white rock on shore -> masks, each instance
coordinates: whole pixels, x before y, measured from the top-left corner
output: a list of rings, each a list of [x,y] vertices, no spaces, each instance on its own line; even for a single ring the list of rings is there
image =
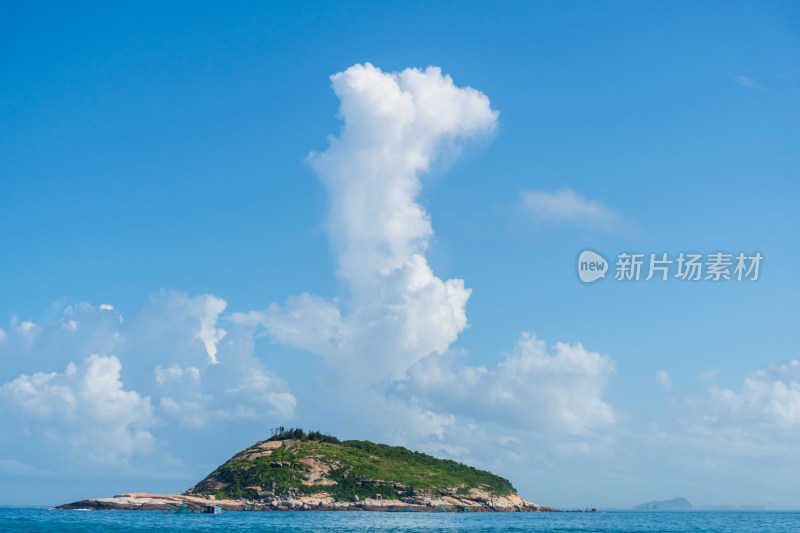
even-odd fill
[[[59,506],[58,509],[71,509],[86,508],[100,510],[145,510],[178,509],[183,501],[191,509],[201,509],[210,505],[219,505],[225,511],[244,510],[355,510],[385,511],[391,508],[404,508],[410,505],[414,510],[423,511],[437,510],[441,507],[447,510],[462,510],[467,507],[472,511],[528,512],[551,511],[556,510],[523,500],[516,495],[495,497],[481,491],[474,490],[467,496],[445,496],[438,498],[411,497],[399,499],[385,499],[367,498],[360,501],[350,502],[337,501],[330,497],[319,497],[307,496],[295,498],[277,498],[257,500],[215,500],[210,498],[178,494],[158,494],[136,493],[121,494],[110,498],[100,498],[84,500]]]

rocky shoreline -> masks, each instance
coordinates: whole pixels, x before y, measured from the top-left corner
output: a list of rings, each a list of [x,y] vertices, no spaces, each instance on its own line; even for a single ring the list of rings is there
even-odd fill
[[[169,494],[127,493],[108,498],[99,498],[83,500],[57,506],[56,509],[129,510],[153,511],[158,510],[177,510],[183,501],[189,509],[199,511],[208,506],[218,505],[225,511],[396,511],[409,509],[421,512],[445,511],[494,512],[557,512],[556,509],[538,505],[524,500],[515,495],[494,498],[490,495],[473,495],[468,498],[446,496],[435,498],[406,497],[394,500],[367,498],[359,501],[345,502],[335,500],[328,496],[298,496],[274,497],[256,500],[217,500],[212,497],[206,497],[181,494]]]

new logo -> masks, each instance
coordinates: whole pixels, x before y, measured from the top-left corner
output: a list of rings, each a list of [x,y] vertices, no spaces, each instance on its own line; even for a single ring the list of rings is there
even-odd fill
[[[608,262],[599,254],[590,250],[583,250],[578,259],[578,275],[581,281],[585,283],[590,283],[596,281],[597,279],[604,278],[608,270]]]

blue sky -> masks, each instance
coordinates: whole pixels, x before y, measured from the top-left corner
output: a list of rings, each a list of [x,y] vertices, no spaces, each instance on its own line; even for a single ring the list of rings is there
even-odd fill
[[[524,498],[553,506],[626,506],[645,500],[685,496],[698,505],[750,503],[796,507],[793,446],[800,430],[800,358],[794,332],[799,317],[797,175],[800,168],[800,11],[793,3],[436,3],[245,4],[5,5],[0,30],[0,243],[6,252],[0,265],[0,418],[9,430],[0,439],[0,470],[16,482],[0,489],[0,504],[48,504],[133,490],[183,491],[221,462],[281,424],[394,443],[490,468],[510,478]],[[760,252],[765,259],[757,282],[578,282],[575,259],[587,247],[613,260],[619,252]],[[561,200],[570,188],[572,201],[544,217],[541,205],[525,204],[526,194]],[[393,102],[387,119],[376,102]],[[444,100],[426,105],[424,93]]]

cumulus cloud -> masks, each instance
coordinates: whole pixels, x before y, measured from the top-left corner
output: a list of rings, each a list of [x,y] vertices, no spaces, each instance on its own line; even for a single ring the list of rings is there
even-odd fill
[[[726,387],[712,385],[705,396],[673,397],[666,413],[649,413],[640,420],[644,425],[637,427],[630,423],[625,439],[619,441],[620,452],[625,456],[624,448],[628,447],[631,460],[623,461],[623,468],[630,468],[632,477],[641,476],[643,480],[663,475],[664,469],[674,473],[684,482],[697,483],[712,481],[715,487],[745,487],[749,490],[776,490],[780,493],[791,494],[796,485],[795,473],[800,464],[797,452],[797,440],[800,435],[800,361],[792,360],[783,364],[768,366],[747,377],[737,386]],[[712,370],[702,379],[714,379]]]
[[[227,330],[221,327],[226,301],[210,295],[189,296],[173,291],[152,296],[148,304],[124,317],[109,305],[97,307],[84,303],[66,308],[59,320],[30,326],[14,325],[0,347],[0,421],[20,430],[5,432],[6,449],[26,450],[24,443],[33,438],[44,447],[38,451],[59,457],[70,450],[69,457],[101,462],[114,462],[155,453],[168,455],[166,444],[187,438],[175,432],[180,428],[200,428],[212,425],[261,422],[266,428],[274,421],[292,418],[296,402],[285,381],[266,369],[256,354],[253,327],[231,323]]]
[[[437,67],[389,73],[367,64],[352,67],[331,77],[344,125],[327,149],[308,158],[329,194],[329,215],[326,223],[343,292],[331,299],[303,293],[260,310],[226,314],[227,302],[215,296],[161,292],[140,309],[123,315],[111,306],[82,304],[67,308],[60,320],[39,325],[13,322],[0,346],[1,421],[11,411],[36,413],[31,424],[8,438],[12,449],[22,449],[21,441],[59,421],[73,420],[73,436],[105,428],[132,443],[117,450],[121,457],[177,447],[176,441],[194,445],[192,430],[233,426],[254,438],[303,409],[305,425],[335,420],[337,430],[462,457],[483,445],[519,457],[532,432],[545,439],[555,435],[577,450],[615,421],[615,411],[601,397],[615,368],[613,360],[576,344],[559,343],[551,347],[527,333],[496,368],[456,366],[451,357],[451,345],[468,325],[466,306],[472,292],[461,279],[439,279],[426,258],[433,235],[431,219],[419,200],[425,175],[437,161],[451,160],[469,139],[493,134],[499,117],[484,94],[469,87],[459,87]],[[299,401],[286,382],[264,366],[270,347],[256,347],[263,330],[270,340],[319,355],[325,371]],[[611,224],[613,211],[579,198],[573,219]],[[103,397],[121,416],[103,419]]]
[[[339,387],[326,409],[356,409],[374,434],[429,451],[467,453],[464,438],[477,435],[464,427],[478,421],[483,424],[502,419],[506,426],[551,434],[585,436],[614,422],[613,408],[600,399],[615,363],[578,345],[557,344],[550,354],[542,341],[526,334],[498,368],[464,367],[453,370],[448,349],[467,326],[466,305],[472,291],[459,279],[441,280],[425,258],[433,233],[430,217],[419,201],[424,175],[435,161],[455,155],[466,139],[494,132],[498,115],[485,95],[471,88],[458,87],[436,67],[387,73],[369,64],[352,67],[332,77],[332,88],[341,101],[340,113],[344,123],[340,136],[331,139],[328,150],[310,155],[310,161],[327,190],[331,210],[326,225],[338,265],[337,273],[347,290],[343,301],[305,294],[290,297],[283,305],[272,304],[266,311],[233,314],[234,323],[263,326],[273,339],[320,355],[330,363]],[[598,204],[584,202],[582,218],[589,209],[597,219]]]
[[[369,64],[354,66],[331,77],[333,89],[341,101],[340,111],[344,124],[340,137],[332,138],[328,150],[310,155],[310,161],[326,188],[331,208],[327,226],[338,265],[338,273],[350,291],[349,313],[342,313],[336,303],[306,294],[290,298],[284,306],[271,306],[265,313],[249,316],[264,325],[275,339],[319,353],[336,362],[347,361],[373,379],[388,374],[398,379],[416,361],[433,352],[443,352],[467,325],[465,306],[471,292],[460,279],[442,280],[435,276],[425,257],[433,232],[429,216],[418,200],[424,174],[436,160],[457,150],[462,140],[495,130],[498,113],[491,109],[487,96],[471,88],[458,87],[439,68],[407,69],[398,73],[386,73]]]
[[[328,225],[339,263],[340,274],[350,283],[358,298],[370,298],[368,291],[381,284],[384,275],[404,266],[413,256],[425,253],[433,233],[428,214],[416,200],[421,188],[420,174],[429,170],[433,161],[465,138],[492,132],[496,126],[498,113],[491,109],[488,97],[473,89],[456,87],[452,79],[435,66],[425,70],[407,69],[399,73],[385,73],[368,63],[354,66],[332,77],[333,90],[341,100],[340,111],[344,124],[340,137],[331,139],[331,146],[324,152],[311,154],[310,161],[328,191],[331,209]]]
[[[761,426],[784,429],[800,427],[800,360],[791,360],[790,362],[777,366],[773,366],[760,370],[745,380],[739,392],[715,386],[711,387],[711,398],[719,416],[730,421],[747,421],[754,422]]]
[[[612,232],[621,229],[624,224],[622,217],[619,212],[598,200],[590,200],[578,194],[570,188],[565,188],[554,192],[531,190],[523,190],[521,194],[523,207],[537,222],[551,224],[585,227],[605,232]]]
[[[796,440],[800,434],[800,361],[792,360],[784,364],[769,366],[754,373],[736,387],[710,386],[707,396],[674,398],[670,405],[670,412],[664,415],[653,413],[647,418],[652,432],[631,430],[625,442],[638,442],[639,455],[649,454],[654,459],[668,458],[670,470],[683,470],[686,478],[716,478],[737,483],[763,484],[764,471],[772,472],[768,479],[771,484],[781,478],[780,483],[792,488],[795,479],[783,473],[798,465]]]
[[[157,365],[154,370],[156,382],[160,385],[171,381],[176,382],[183,382],[184,378],[196,382],[200,380],[200,372],[198,368],[193,366],[182,367],[176,363],[166,368],[162,368],[161,365]]]
[[[12,408],[28,422],[28,427],[34,426],[38,433],[37,437],[51,441],[54,446],[67,446],[83,450],[102,462],[113,462],[138,453],[150,453],[154,446],[154,437],[148,430],[155,422],[150,399],[130,390],[125,390],[120,379],[121,364],[117,357],[91,355],[79,365],[70,362],[63,372],[24,374],[0,386],[0,401],[6,409]],[[41,420],[41,425],[31,424]]]
[[[609,378],[615,371],[615,363],[607,356],[586,350],[581,344],[556,343],[550,350],[544,341],[525,332],[513,350],[494,368],[462,366],[454,370],[445,357],[428,357],[409,371],[408,379],[398,383],[397,393],[482,422],[503,420],[506,426],[518,429],[584,435],[614,422],[614,409],[601,398]]]

